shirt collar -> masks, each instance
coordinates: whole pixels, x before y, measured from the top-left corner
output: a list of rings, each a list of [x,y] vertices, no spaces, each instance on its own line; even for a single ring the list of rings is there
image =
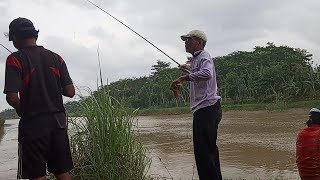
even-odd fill
[[[194,58],[198,56],[203,50],[199,50],[195,52],[194,51],[193,56]]]

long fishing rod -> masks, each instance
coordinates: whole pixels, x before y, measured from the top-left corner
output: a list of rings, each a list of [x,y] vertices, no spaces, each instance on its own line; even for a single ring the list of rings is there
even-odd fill
[[[87,1],[97,8],[99,9],[110,16],[111,17],[126,27],[140,37],[146,41],[154,47],[165,55],[169,58],[179,66],[180,66],[180,63],[179,63],[171,57],[166,53],[159,48],[148,40],[134,30],[128,26],[112,15],[100,7],[89,0],[85,0]]]
[[[0,42],[0,45],[4,48],[9,52],[12,53],[12,51],[11,51],[6,47],[2,44]]]

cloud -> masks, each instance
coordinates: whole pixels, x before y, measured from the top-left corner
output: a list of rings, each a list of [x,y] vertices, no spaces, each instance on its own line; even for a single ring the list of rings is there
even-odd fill
[[[305,49],[314,54],[314,61],[319,64],[320,62],[318,50],[320,46],[320,38],[318,34],[320,26],[316,23],[320,15],[318,8],[320,4],[317,0],[302,1],[296,0],[285,0],[281,1],[273,0],[267,1],[245,0],[240,1],[234,0],[203,0],[199,1],[183,0],[164,0],[160,1],[138,0],[133,1],[121,0],[91,0],[129,26],[179,62],[184,63],[188,55],[184,51],[184,43],[179,39],[181,35],[193,29],[200,29],[205,31],[209,38],[206,48],[213,56],[222,56],[237,50],[250,51],[256,46],[264,46],[268,42],[274,42],[278,45],[286,45]],[[170,62],[170,59],[122,25],[86,1],[72,0],[49,1],[43,0],[2,0],[0,4],[0,32],[7,32],[9,23],[16,17],[26,17],[31,19],[40,31],[38,43],[64,57],[74,81],[78,86],[88,86],[94,90],[96,86],[96,81],[98,74],[98,46],[104,79],[110,82],[120,79],[150,75],[151,67],[159,59]],[[4,74],[4,62],[8,52],[0,47],[0,73]],[[0,36],[0,42],[14,51],[14,48],[5,37]],[[0,95],[0,109],[7,108],[4,97]],[[3,76],[0,76],[0,87],[3,87]],[[171,66],[177,66],[173,62]]]

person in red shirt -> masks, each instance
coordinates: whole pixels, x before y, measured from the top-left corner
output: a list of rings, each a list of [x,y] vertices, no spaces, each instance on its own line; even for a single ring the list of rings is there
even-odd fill
[[[320,180],[320,108],[312,108],[309,113],[309,119],[306,123],[308,127],[300,131],[297,138],[296,147],[296,161],[300,176],[302,180]]]

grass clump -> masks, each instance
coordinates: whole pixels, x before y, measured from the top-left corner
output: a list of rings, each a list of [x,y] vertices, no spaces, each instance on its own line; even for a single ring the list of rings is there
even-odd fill
[[[79,102],[81,107],[81,113],[83,117],[79,118],[71,118],[71,148],[75,167],[72,173],[74,180],[144,180],[150,178],[146,175],[151,162],[149,158],[146,155],[146,151],[143,146],[139,141],[136,133],[134,124],[137,111],[129,112],[124,110],[116,100],[109,96],[107,89],[103,88],[88,97],[84,98]]]

